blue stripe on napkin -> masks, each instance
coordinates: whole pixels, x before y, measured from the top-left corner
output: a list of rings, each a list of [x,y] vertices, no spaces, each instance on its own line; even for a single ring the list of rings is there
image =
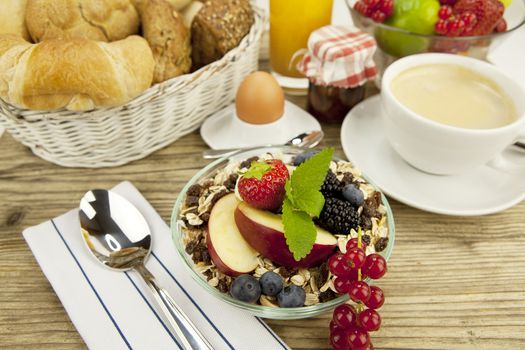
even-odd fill
[[[117,330],[123,340],[129,349],[132,350],[131,346],[118,325],[107,307],[97,291],[94,287],[92,283],[74,254],[64,238],[62,234],[56,225],[52,218],[51,222],[54,228],[58,234],[80,270],[94,293],[108,316]]]

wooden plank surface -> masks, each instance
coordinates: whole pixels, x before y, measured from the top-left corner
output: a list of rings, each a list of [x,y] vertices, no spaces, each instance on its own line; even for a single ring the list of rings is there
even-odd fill
[[[472,218],[435,215],[411,208],[392,200],[397,232],[394,251],[389,264],[389,273],[378,283],[385,291],[387,298],[381,312],[384,327],[372,337],[376,349],[525,349],[525,202],[499,214]],[[63,168],[39,159],[7,134],[0,139],[0,255],[0,347],[12,349],[81,349],[85,346],[24,241],[20,232],[25,228],[61,214],[77,205],[79,198],[90,188],[109,188],[124,180],[131,180],[167,221],[177,194],[196,171],[208,163],[200,157],[206,147],[197,133],[193,133],[142,160],[117,168],[89,170]],[[292,349],[328,349],[328,324],[331,314],[310,319],[293,321],[267,321]],[[342,156],[338,126],[323,126],[326,133],[324,145],[336,147],[338,155]],[[304,105],[304,98],[294,98],[295,103]]]

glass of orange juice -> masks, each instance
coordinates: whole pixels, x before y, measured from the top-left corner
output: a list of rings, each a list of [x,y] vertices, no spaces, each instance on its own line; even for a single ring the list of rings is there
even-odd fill
[[[270,64],[273,72],[280,84],[285,88],[298,89],[306,89],[308,84],[303,75],[296,70],[295,66],[301,57],[298,53],[302,49],[307,48],[307,41],[311,32],[323,26],[331,23],[333,0],[270,0]]]

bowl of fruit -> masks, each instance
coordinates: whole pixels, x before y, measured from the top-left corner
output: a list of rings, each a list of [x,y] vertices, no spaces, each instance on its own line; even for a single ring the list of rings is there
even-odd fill
[[[182,260],[196,281],[214,297],[261,317],[275,319],[296,319],[310,317],[352,300],[356,302],[353,315],[357,317],[359,310],[375,310],[383,304],[384,296],[380,288],[370,284],[385,274],[394,243],[395,231],[394,220],[387,199],[364,175],[349,162],[333,157],[333,148],[316,151],[287,147],[271,147],[247,151],[213,162],[197,173],[184,188],[178,197],[172,213],[171,226],[174,243]]]
[[[521,27],[525,22],[525,0],[346,0],[351,13],[354,25],[376,38],[378,49],[374,58],[381,72],[396,59],[413,54],[428,52],[436,52],[460,54],[480,59],[485,59],[490,48],[510,33]]]

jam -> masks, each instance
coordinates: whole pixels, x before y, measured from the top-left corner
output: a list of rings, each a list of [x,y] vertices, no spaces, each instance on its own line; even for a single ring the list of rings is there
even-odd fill
[[[352,88],[341,88],[328,85],[324,86],[315,84],[310,80],[308,92],[308,102],[307,106],[308,112],[317,118],[320,122],[329,123],[341,123],[352,107],[363,100],[365,96],[365,84]]]

